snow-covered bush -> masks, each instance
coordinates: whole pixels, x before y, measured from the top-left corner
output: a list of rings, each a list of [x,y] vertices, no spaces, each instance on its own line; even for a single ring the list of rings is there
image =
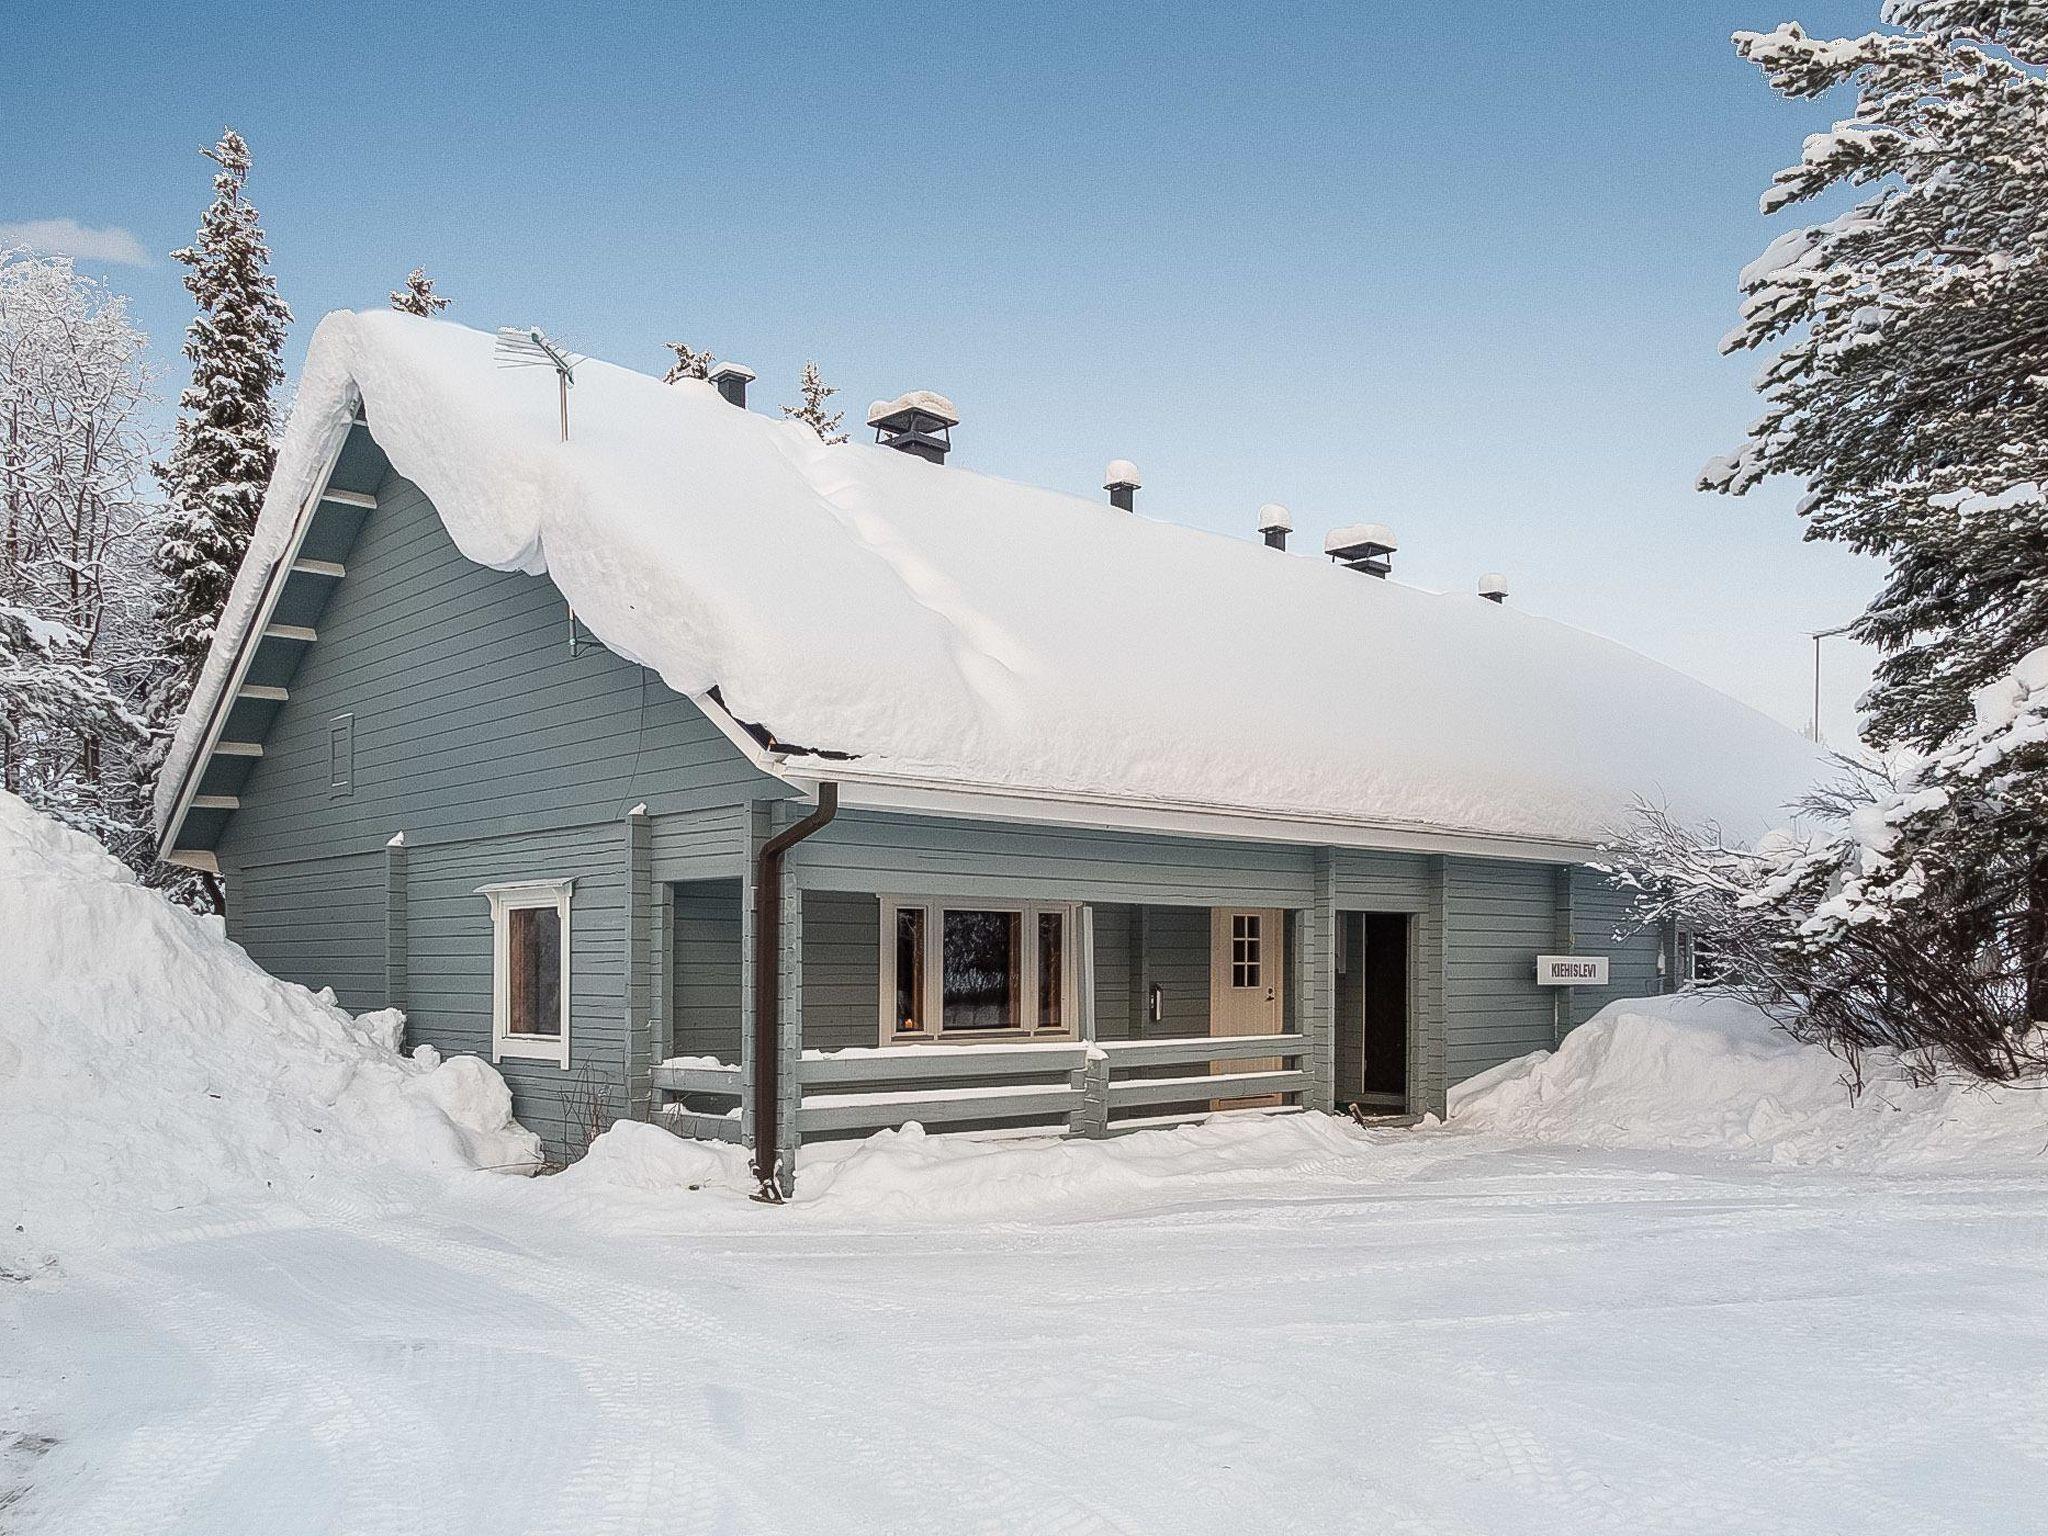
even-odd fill
[[[2048,1071],[2048,700],[2048,646],[1975,696],[1973,724],[1938,752],[1901,754],[1885,770],[1845,762],[1845,778],[1804,804],[1805,824],[1747,849],[1727,847],[1714,831],[1684,828],[1653,807],[1642,810],[1631,834],[1611,850],[1611,873],[1637,893],[1638,910],[1651,920],[1676,919],[1713,957],[1724,979],[1780,1013],[1796,1036],[1834,1048],[1852,1062],[1868,1047],[1920,1053],[1986,1078],[2009,1080]]]

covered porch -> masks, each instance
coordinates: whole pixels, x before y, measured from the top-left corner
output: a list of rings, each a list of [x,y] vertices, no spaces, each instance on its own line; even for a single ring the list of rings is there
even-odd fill
[[[1345,914],[1333,913],[1318,943],[1316,908],[1223,902],[1128,902],[929,891],[911,894],[806,887],[794,881],[784,898],[779,954],[781,1155],[787,1170],[800,1142],[860,1136],[914,1122],[939,1132],[1100,1137],[1203,1119],[1349,1107],[1357,1099],[1362,1032],[1337,1028],[1342,1010],[1365,997],[1361,952],[1347,939]],[[667,1022],[650,1075],[650,1109],[658,1122],[683,1135],[753,1144],[752,919],[742,880],[678,881],[664,888],[660,1015]],[[1403,1055],[1390,1080],[1404,1083],[1409,1031],[1405,957],[1394,1048]],[[1366,1107],[1380,1115],[1406,1112],[1406,1098],[1382,1096]]]

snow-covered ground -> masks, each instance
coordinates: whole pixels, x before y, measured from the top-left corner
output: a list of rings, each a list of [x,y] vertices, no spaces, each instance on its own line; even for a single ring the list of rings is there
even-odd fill
[[[1908,1085],[1874,1063],[1871,1090],[1848,1107],[1828,1059],[1793,1046],[1733,1003],[1689,1000],[1613,1009],[1565,1045],[1462,1096],[1450,1126],[1375,1133],[1320,1116],[1238,1121],[1096,1143],[991,1143],[895,1134],[814,1157],[789,1208],[750,1204],[734,1154],[624,1125],[567,1174],[534,1180],[485,1170],[527,1149],[480,1066],[399,1057],[386,1019],[352,1021],[318,997],[264,978],[232,950],[0,796],[0,1217],[0,1532],[1092,1532],[2013,1532],[2039,1528],[2048,1437],[2048,1095]]]

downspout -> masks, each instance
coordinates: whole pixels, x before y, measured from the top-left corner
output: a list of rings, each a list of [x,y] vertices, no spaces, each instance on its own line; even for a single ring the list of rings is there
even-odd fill
[[[819,782],[817,805],[813,811],[763,844],[757,857],[754,897],[755,954],[754,1125],[754,1167],[760,1186],[755,1199],[780,1204],[783,1198],[778,1174],[780,1046],[779,1023],[779,951],[783,861],[787,850],[823,828],[835,816],[839,799],[837,782]]]

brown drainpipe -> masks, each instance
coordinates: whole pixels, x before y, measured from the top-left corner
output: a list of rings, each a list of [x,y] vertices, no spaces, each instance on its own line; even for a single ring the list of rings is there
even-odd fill
[[[836,814],[839,792],[836,782],[820,782],[816,809],[763,844],[757,857],[754,899],[755,938],[754,1167],[761,1186],[756,1199],[780,1204],[782,1196],[776,1165],[776,1150],[779,1138],[779,949],[783,862],[786,851],[824,827]]]

